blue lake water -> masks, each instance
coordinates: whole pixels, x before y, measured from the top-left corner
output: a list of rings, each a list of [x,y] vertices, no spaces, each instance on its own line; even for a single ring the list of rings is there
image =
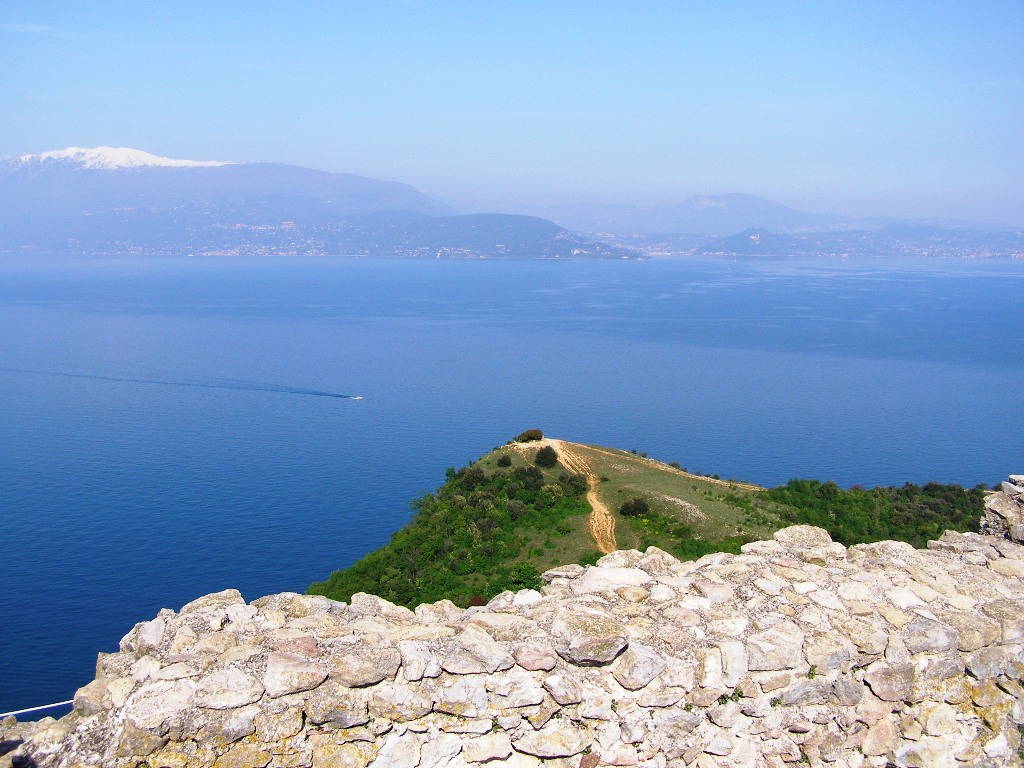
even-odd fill
[[[0,516],[6,543],[0,574],[0,712],[65,699],[91,678],[96,650],[111,650],[134,623],[205,593],[236,586],[250,599],[273,591],[299,590],[380,545],[409,518],[408,501],[441,483],[446,466],[462,464],[530,426],[567,439],[638,449],[696,470],[772,485],[798,475],[867,485],[936,480],[973,485],[1024,470],[1024,264],[940,264],[927,267],[663,262],[388,262],[306,261],[116,261],[0,267],[0,367],[121,378],[207,383],[217,376],[365,396],[361,402],[288,393],[79,378],[0,370]]]

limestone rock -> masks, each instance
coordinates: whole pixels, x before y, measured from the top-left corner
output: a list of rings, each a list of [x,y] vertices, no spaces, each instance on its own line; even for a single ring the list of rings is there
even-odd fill
[[[125,715],[135,726],[144,729],[152,729],[159,733],[167,720],[181,713],[193,704],[195,684],[187,680],[160,681],[140,687],[130,698],[126,704]]]
[[[871,756],[880,756],[887,755],[896,745],[899,735],[896,726],[891,718],[886,717],[879,720],[867,729],[861,747],[864,755]]]
[[[797,668],[802,662],[802,648],[804,640],[804,634],[797,625],[791,622],[785,622],[752,635],[747,640],[748,666],[749,670],[770,671]]]
[[[632,568],[608,567],[600,567],[598,568],[588,568],[582,575],[571,582],[570,587],[575,594],[584,594],[594,592],[612,592],[620,588],[641,586],[649,584],[653,581],[652,577],[644,571]]]
[[[365,768],[379,751],[375,744],[359,743],[333,743],[329,741],[317,739],[313,747],[312,754],[312,768]]]
[[[271,762],[272,755],[262,749],[258,745],[247,743],[239,743],[233,745],[214,762],[214,768],[263,768]]]
[[[462,752],[463,759],[470,763],[480,763],[495,760],[502,760],[512,755],[512,748],[509,736],[505,733],[494,733],[466,740],[463,745]]]
[[[195,691],[196,706],[214,709],[234,709],[258,701],[263,694],[264,688],[260,681],[250,674],[236,668],[225,668],[213,672],[199,679]]]
[[[77,691],[74,696],[73,701],[74,711],[85,717],[104,711],[104,698],[107,694],[107,681],[98,679],[91,682]]]
[[[161,737],[151,731],[138,728],[130,722],[126,722],[121,731],[116,751],[117,757],[147,756],[164,746],[169,739],[165,736]]]
[[[360,687],[370,685],[394,678],[401,664],[402,656],[397,647],[360,644],[345,649],[332,658],[330,674],[332,678],[350,687]]]
[[[374,687],[369,704],[369,711],[373,716],[394,721],[401,721],[414,720],[430,713],[433,706],[433,700],[408,685],[396,683],[385,683]]]
[[[591,610],[582,609],[574,612],[566,611],[556,617],[552,625],[552,633],[556,639],[556,652],[569,662],[581,665],[593,665],[611,662],[628,644],[627,635],[623,626],[605,613]]]
[[[442,733],[421,744],[419,768],[445,768],[453,765],[453,760],[463,749],[463,740],[455,734]]]
[[[566,721],[555,721],[538,730],[527,733],[514,741],[513,746],[517,751],[543,758],[569,757],[580,753],[593,743],[593,738],[590,732],[585,728],[578,727]]]
[[[335,681],[329,680],[322,685],[304,695],[304,708],[310,722],[316,725],[327,723],[339,728],[348,729],[363,725],[369,722],[368,705],[368,698]]]
[[[476,718],[481,716],[487,711],[488,699],[482,675],[463,675],[431,682],[426,688],[432,698],[436,711],[467,718]]]
[[[723,676],[722,681],[724,685],[730,688],[736,687],[749,670],[747,650],[743,642],[736,640],[730,640],[719,643],[719,650],[721,654]]]
[[[909,623],[904,630],[904,641],[910,653],[936,653],[946,651],[958,647],[959,643],[959,633],[951,627],[940,622],[923,617],[919,617]]]
[[[270,654],[267,659],[267,665],[262,682],[268,696],[277,697],[314,688],[327,679],[328,671],[322,664],[291,654],[275,652]]]
[[[400,640],[397,645],[400,655],[400,661],[405,677],[408,681],[416,681],[426,677],[438,677],[442,671],[440,660],[432,653],[429,644],[422,640]]]
[[[525,669],[533,671],[548,671],[554,668],[557,662],[557,655],[549,643],[541,641],[527,641],[515,645],[512,651],[513,657],[516,663]]]
[[[370,763],[371,768],[416,768],[420,761],[421,751],[421,743],[414,733],[399,734],[394,732],[387,735],[376,758]]]
[[[484,686],[493,694],[492,701],[496,706],[507,709],[513,709],[527,707],[541,704],[545,697],[544,689],[534,676],[521,669],[513,669],[500,678],[488,681]]]
[[[988,495],[985,525],[999,535],[948,532],[923,551],[895,541],[843,548],[818,529],[802,525],[777,532],[773,541],[745,544],[740,555],[717,553],[686,564],[657,549],[611,552],[594,567],[571,566],[547,572],[544,589],[501,593],[484,606],[463,610],[446,600],[409,610],[369,594],[354,595],[349,605],[287,592],[246,603],[232,590],[207,596],[138,624],[123,639],[118,653],[100,655],[95,680],[76,692],[74,712],[58,721],[0,722],[1,768],[32,764],[41,768],[461,768],[595,768],[614,765],[641,768],[778,768],[803,762],[824,768],[953,768],[992,768],[1015,765],[1024,711],[1024,547],[1005,537],[1024,525],[1024,498],[1004,491]]]
[[[477,663],[464,664],[461,660],[462,654],[451,656],[442,661],[442,668],[449,672],[460,674],[483,672],[491,673],[510,668],[515,662],[511,654],[485,631],[474,625],[470,625],[458,635],[455,641],[457,650],[461,650]],[[449,658],[460,658],[460,663],[449,663]]]
[[[546,677],[543,683],[543,686],[557,703],[564,706],[567,705],[578,704],[582,699],[582,695],[580,687],[574,679],[560,674],[556,674]]]
[[[541,575],[542,580],[546,582],[551,582],[557,579],[570,579],[575,578],[580,575],[585,571],[585,567],[578,564],[571,564],[548,570]]]
[[[884,701],[902,701],[908,699],[911,695],[914,678],[914,670],[910,664],[891,664],[877,660],[866,669],[864,678],[875,695]]]
[[[663,656],[645,645],[634,643],[615,661],[612,667],[612,676],[625,688],[631,690],[637,690],[647,685],[665,669],[666,663]]]
[[[824,529],[806,525],[798,525],[779,530],[774,535],[774,539],[786,549],[802,560],[822,565],[837,554],[830,536]]]

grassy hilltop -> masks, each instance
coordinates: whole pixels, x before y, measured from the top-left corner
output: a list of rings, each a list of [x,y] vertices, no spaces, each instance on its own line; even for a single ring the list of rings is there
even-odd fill
[[[413,503],[415,513],[410,523],[393,535],[390,543],[309,588],[309,592],[347,601],[353,592],[366,591],[407,606],[448,598],[461,605],[484,601],[502,590],[537,586],[543,570],[572,562],[591,563],[608,550],[656,546],[687,560],[715,551],[737,552],[744,542],[770,536],[774,530],[798,522],[826,527],[835,539],[846,544],[894,538],[920,546],[946,529],[967,530],[977,525],[983,507],[984,489],[931,483],[924,486],[843,490],[834,484],[800,479],[772,489],[690,473],[675,463],[667,464],[636,453],[549,439],[532,430],[459,470],[449,469],[443,486]]]

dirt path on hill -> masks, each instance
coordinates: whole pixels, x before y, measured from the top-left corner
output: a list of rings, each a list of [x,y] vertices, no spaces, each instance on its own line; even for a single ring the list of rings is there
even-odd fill
[[[588,483],[587,500],[591,507],[591,514],[588,519],[588,527],[598,550],[605,554],[617,549],[615,533],[615,519],[611,510],[602,502],[597,493],[597,489],[600,481],[585,458],[576,453],[563,441],[551,441],[556,443],[561,463],[569,470],[586,478]]]
[[[599,479],[586,459],[572,449],[572,443],[544,437],[542,440],[525,443],[511,443],[510,445],[524,455],[529,455],[543,446],[549,446],[555,449],[563,466],[571,472],[584,476],[588,483],[587,501],[591,508],[591,513],[588,519],[588,528],[597,549],[603,553],[613,552],[617,547],[615,533],[615,519],[610,509],[602,502],[597,493]]]
[[[617,547],[615,531],[615,518],[613,513],[599,497],[597,491],[600,481],[586,457],[574,449],[578,444],[546,437],[541,440],[527,443],[510,443],[512,447],[527,456],[543,446],[551,446],[558,452],[560,461],[568,470],[584,476],[588,483],[587,500],[591,508],[591,514],[588,519],[588,528],[598,550],[604,553],[614,551]],[[645,463],[658,470],[720,486],[737,488],[752,491],[764,491],[763,487],[747,483],[728,481],[686,472],[656,460],[590,445],[578,446],[616,459]],[[703,515],[696,506],[691,505],[698,515]]]

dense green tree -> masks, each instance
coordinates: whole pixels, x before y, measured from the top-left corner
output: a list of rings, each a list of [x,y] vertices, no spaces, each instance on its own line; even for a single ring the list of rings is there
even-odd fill
[[[347,602],[354,592],[369,592],[409,607],[446,598],[467,606],[474,597],[485,601],[500,591],[539,587],[539,575],[534,565],[520,560],[525,541],[549,535],[572,517],[588,514],[589,506],[568,474],[552,482],[535,466],[518,467],[510,473],[500,472],[488,473],[474,466],[446,473],[448,480],[436,493],[426,495],[413,504],[414,515],[409,524],[395,533],[388,545],[364,557],[347,569],[333,573],[326,581],[313,584],[308,591]]]
[[[538,450],[534,460],[537,465],[542,467],[549,468],[556,466],[558,462],[558,455],[554,448],[550,446],[544,446]]]
[[[566,487],[570,492],[579,495],[585,493],[588,489],[589,485],[586,477],[579,474],[562,474],[560,478],[560,483]]]
[[[768,499],[785,505],[782,514],[787,522],[808,524],[825,528],[834,539],[846,545],[888,539],[906,541],[917,547],[924,547],[929,539],[938,538],[945,529],[976,530],[983,511],[984,492],[982,488],[965,489],[959,485],[932,483],[922,486],[907,484],[901,487],[882,487],[867,489],[856,487],[844,490],[835,483],[812,480],[794,479],[785,485],[770,489],[766,493]]]
[[[483,470],[477,467],[468,467],[460,472],[463,487],[470,490],[486,480],[486,476]]]
[[[528,429],[518,435],[515,439],[516,442],[531,442],[538,441],[543,439],[543,432],[539,429]]]
[[[619,511],[622,515],[630,517],[641,517],[647,515],[651,509],[646,499],[638,496],[628,500],[622,504]]]
[[[513,480],[521,484],[522,488],[529,492],[539,491],[544,482],[544,475],[536,466],[526,466],[524,467],[517,467],[512,474]]]

